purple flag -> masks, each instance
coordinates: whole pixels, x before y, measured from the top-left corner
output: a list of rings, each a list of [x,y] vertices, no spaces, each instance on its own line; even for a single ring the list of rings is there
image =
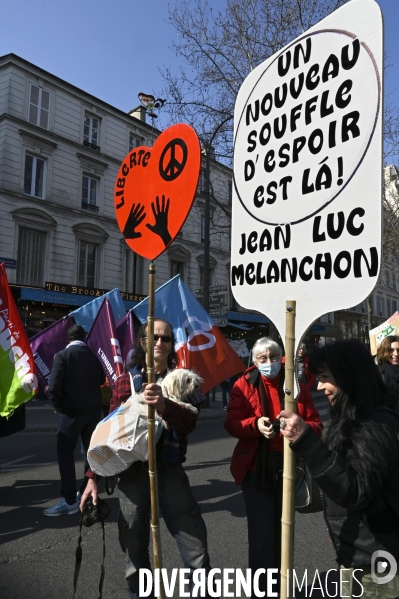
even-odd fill
[[[39,384],[39,389],[43,390],[48,384],[55,354],[65,348],[67,344],[67,331],[74,323],[74,319],[68,316],[62,319],[57,321],[42,331],[33,336],[29,341],[31,347],[36,368],[36,372]]]
[[[87,337],[86,342],[88,346],[98,357],[102,365],[111,389],[114,385],[116,380],[123,372],[123,362],[119,342],[117,338],[115,322],[111,305],[106,297],[99,310]]]
[[[117,335],[120,343],[121,353],[123,361],[124,367],[128,363],[134,351],[134,330],[133,317],[130,311],[117,323],[116,328]]]

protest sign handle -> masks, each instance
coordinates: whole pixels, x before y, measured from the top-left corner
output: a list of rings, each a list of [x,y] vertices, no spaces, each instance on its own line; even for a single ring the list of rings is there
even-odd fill
[[[161,543],[159,521],[159,511],[158,490],[156,460],[155,425],[155,408],[152,406],[148,406],[148,464],[150,488],[151,508],[151,528],[153,544],[153,553],[154,569],[162,569],[162,560]],[[148,304],[147,337],[147,367],[148,383],[155,383],[154,364],[154,315],[155,293],[155,265],[152,260],[149,266],[149,279],[148,292],[149,300]],[[159,595],[160,599],[165,599],[164,591],[162,582],[160,579],[160,591]]]
[[[293,452],[290,448],[288,439],[284,437],[284,458],[283,481],[283,491],[281,541],[281,555],[280,598],[291,598],[293,592],[291,579],[294,563],[294,538],[295,516],[294,502],[295,496],[295,456]],[[285,409],[297,413],[297,408],[295,399],[294,376],[295,327],[296,305],[296,301],[286,301],[286,324],[285,347]]]

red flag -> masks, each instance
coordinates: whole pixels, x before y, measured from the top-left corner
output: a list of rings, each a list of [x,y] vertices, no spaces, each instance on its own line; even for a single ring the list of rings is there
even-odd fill
[[[29,400],[37,390],[38,382],[35,372],[34,361],[28,338],[24,329],[8,284],[4,263],[0,263],[0,416],[8,416],[20,405]]]
[[[105,298],[99,310],[87,337],[86,343],[99,359],[102,365],[110,386],[112,389],[116,380],[123,372],[123,362],[119,342],[117,338],[115,322],[111,306],[107,298]]]
[[[218,327],[214,323],[212,319],[191,292],[178,275],[155,291],[155,317],[162,318],[171,323],[176,339],[175,349],[180,359],[180,367],[194,369],[205,379],[201,389],[206,392],[228,378],[247,369],[246,366],[230,346]],[[148,298],[133,308],[134,313],[142,322],[146,321],[148,313]]]

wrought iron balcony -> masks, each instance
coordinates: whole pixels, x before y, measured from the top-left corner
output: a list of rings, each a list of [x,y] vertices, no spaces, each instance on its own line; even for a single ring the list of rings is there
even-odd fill
[[[98,152],[100,152],[100,146],[97,145],[97,144],[90,142],[87,140],[83,140],[83,145],[89,147],[94,150]]]
[[[93,204],[92,204],[82,201],[81,206],[83,209],[97,213],[98,213],[99,209],[99,207]]]

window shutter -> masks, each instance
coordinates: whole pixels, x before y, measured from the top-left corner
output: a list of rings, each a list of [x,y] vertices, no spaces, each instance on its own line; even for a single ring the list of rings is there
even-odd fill
[[[40,117],[40,121],[39,125],[44,128],[48,130],[49,122],[50,98],[50,93],[44,90],[41,90],[41,94]]]
[[[17,283],[22,284],[42,287],[43,283],[46,232],[29,229],[24,227],[19,227],[19,233],[17,263]]]
[[[39,96],[39,87],[31,84],[30,89],[30,97],[29,110],[28,121],[36,125],[38,118]]]

